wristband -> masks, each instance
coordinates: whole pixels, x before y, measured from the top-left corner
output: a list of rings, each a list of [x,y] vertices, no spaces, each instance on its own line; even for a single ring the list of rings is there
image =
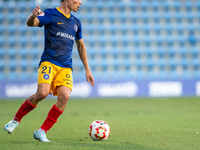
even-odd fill
[[[32,12],[31,16],[32,14],[32,17],[36,17]]]

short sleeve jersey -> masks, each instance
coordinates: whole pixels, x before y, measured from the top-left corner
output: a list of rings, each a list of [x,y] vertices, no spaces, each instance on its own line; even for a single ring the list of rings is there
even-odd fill
[[[61,67],[70,68],[72,68],[72,58],[71,58],[74,41],[82,38],[81,24],[79,20],[71,14],[67,16],[57,7],[53,9],[46,9],[42,14],[37,17],[38,18],[40,22],[39,26],[41,27],[44,26],[45,30],[44,32],[45,36],[45,45],[43,55],[42,53],[40,64],[45,61],[48,61],[52,63]]]

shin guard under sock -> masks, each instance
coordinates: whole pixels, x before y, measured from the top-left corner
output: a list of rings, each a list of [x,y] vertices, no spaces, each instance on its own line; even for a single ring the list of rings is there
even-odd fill
[[[26,100],[21,106],[18,110],[14,118],[15,121],[19,121],[20,122],[22,118],[36,107],[36,106],[32,104]]]
[[[53,106],[50,110],[48,114],[46,119],[40,128],[41,129],[45,131],[46,132],[56,123],[58,118],[58,117],[64,112],[60,110],[55,106],[57,105],[53,105]]]

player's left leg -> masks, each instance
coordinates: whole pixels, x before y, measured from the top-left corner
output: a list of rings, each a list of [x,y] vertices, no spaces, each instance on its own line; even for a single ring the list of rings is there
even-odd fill
[[[46,138],[46,134],[45,133],[56,123],[58,118],[63,112],[65,108],[69,98],[70,97],[71,89],[65,86],[60,86],[56,88],[58,89],[57,90],[58,100],[57,101],[50,110],[48,114],[46,119],[40,128],[40,129],[35,131],[34,136],[35,139],[44,142],[51,142]]]
[[[70,96],[71,91],[72,90],[65,86],[59,86],[57,89],[58,98],[57,101],[50,110],[48,114],[46,119],[43,124],[40,128],[46,132],[56,123],[58,118],[63,112],[66,106],[68,100]]]

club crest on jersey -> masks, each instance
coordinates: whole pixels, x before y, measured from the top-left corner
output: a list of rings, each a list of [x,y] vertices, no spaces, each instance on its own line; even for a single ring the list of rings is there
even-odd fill
[[[77,33],[78,30],[78,26],[76,25],[74,25],[74,29]]]
[[[44,16],[45,14],[43,11],[42,13],[37,16]]]
[[[49,79],[49,75],[47,74],[46,74],[42,77],[47,80]]]

